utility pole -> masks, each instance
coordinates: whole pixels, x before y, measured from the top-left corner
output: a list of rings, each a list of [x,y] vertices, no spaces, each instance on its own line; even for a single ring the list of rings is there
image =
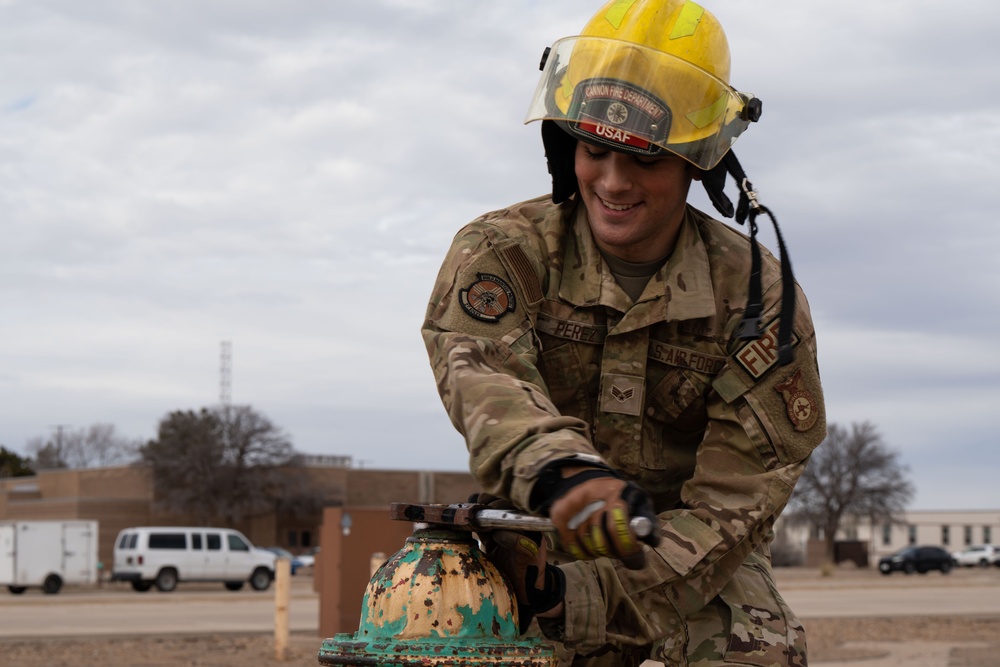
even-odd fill
[[[49,443],[52,456],[50,463],[60,467],[68,467],[67,457],[67,453],[64,449],[64,430],[70,426],[69,424],[57,424],[50,427],[55,430],[54,440]]]
[[[63,440],[64,433],[64,429],[71,425],[65,424],[55,424],[51,428],[55,429],[55,445],[60,455],[62,454]]]

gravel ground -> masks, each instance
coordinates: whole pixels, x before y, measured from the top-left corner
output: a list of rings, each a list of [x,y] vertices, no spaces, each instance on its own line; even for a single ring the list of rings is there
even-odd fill
[[[313,667],[318,665],[317,654],[323,640],[309,635],[292,635],[286,660],[277,661],[272,635],[215,635],[207,636],[84,639],[0,640],[0,662],[6,667],[271,667]],[[928,667],[997,667],[1000,663],[1000,617],[964,617],[958,618],[901,617],[897,618],[838,619],[808,619],[806,624],[809,635],[811,664],[857,662],[858,667],[877,664],[913,665],[913,662],[892,662],[892,644],[917,640],[923,642],[940,642],[954,645],[947,652],[947,661]]]

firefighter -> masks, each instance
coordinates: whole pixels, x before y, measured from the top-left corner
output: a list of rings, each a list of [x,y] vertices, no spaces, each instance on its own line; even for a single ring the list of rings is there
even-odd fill
[[[560,533],[553,547],[516,535],[496,533],[485,540],[490,554],[510,578],[533,630],[558,643],[562,665],[638,665],[648,658],[670,665],[806,665],[805,630],[774,587],[769,549],[775,523],[826,426],[815,334],[805,296],[795,281],[780,232],[781,261],[756,241],[757,222],[772,213],[760,203],[731,148],[742,132],[761,115],[761,101],[729,86],[729,45],[717,18],[696,3],[682,0],[614,0],[602,6],[578,36],[559,40],[548,50],[526,121],[539,121],[552,183],[551,194],[485,214],[457,232],[431,294],[422,331],[443,405],[468,444],[470,469],[491,500],[551,518]],[[700,180],[720,214],[749,226],[747,235],[686,203],[692,182]],[[639,531],[636,516],[653,520],[654,531]],[[736,207],[725,192],[735,181]]]

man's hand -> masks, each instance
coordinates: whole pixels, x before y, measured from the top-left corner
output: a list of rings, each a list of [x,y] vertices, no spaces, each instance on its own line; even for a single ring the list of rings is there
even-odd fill
[[[525,632],[534,615],[550,617],[561,615],[563,598],[565,593],[565,577],[560,569],[546,562],[546,544],[540,533],[524,533],[508,530],[496,530],[477,533],[488,559],[502,572],[514,590],[520,619],[520,632]],[[480,494],[470,498],[470,502],[484,504],[493,509],[514,509],[513,505],[507,501],[485,494]]]
[[[630,526],[631,517],[646,516],[656,524],[656,519],[649,496],[639,487],[612,474],[585,467],[566,467],[560,471],[564,479],[560,489],[561,493],[553,500],[549,508],[549,516],[558,531],[561,545],[569,554],[578,559],[605,557],[621,559],[628,568],[637,569],[644,565],[645,555],[638,537]],[[659,539],[655,530],[645,541],[655,545]]]

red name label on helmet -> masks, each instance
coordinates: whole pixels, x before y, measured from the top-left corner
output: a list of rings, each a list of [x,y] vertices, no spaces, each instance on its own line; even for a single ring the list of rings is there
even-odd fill
[[[620,129],[599,123],[595,123],[579,122],[578,129],[603,138],[612,141],[642,149],[648,149],[650,145],[648,141],[630,134]]]

